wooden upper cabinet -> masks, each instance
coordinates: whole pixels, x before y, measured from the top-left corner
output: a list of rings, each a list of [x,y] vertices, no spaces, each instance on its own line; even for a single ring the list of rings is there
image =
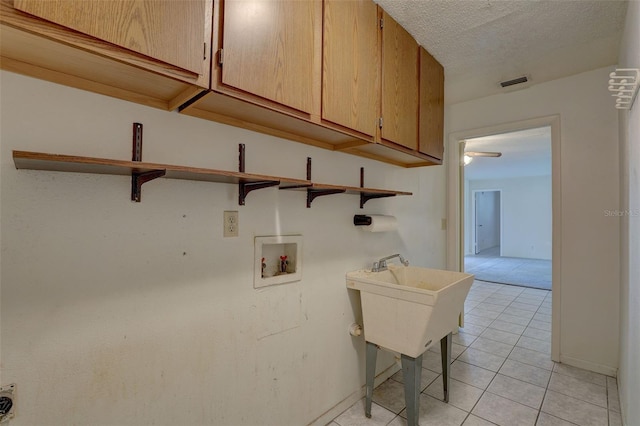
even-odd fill
[[[383,12],[382,49],[382,111],[383,125],[381,131],[382,140],[392,142],[414,150],[418,148],[418,95],[419,91],[418,72],[418,45],[411,35],[385,12]]]
[[[205,44],[211,42],[205,38],[205,8],[209,3],[204,0],[185,0],[181,1],[163,0],[111,0],[105,1],[69,0],[14,0],[14,7],[21,11],[138,53],[198,75],[203,74],[203,58],[205,51]]]
[[[420,109],[419,132],[419,151],[440,160],[443,160],[444,146],[444,70],[441,64],[424,49],[420,47]]]
[[[322,3],[318,0],[309,1],[287,0],[224,0],[222,4],[223,21],[222,26],[222,51],[221,82],[226,85],[294,109],[310,114],[319,109],[320,62],[321,24]]]
[[[324,0],[323,30],[323,70],[322,93],[322,115],[323,119],[375,138],[380,112],[380,27],[377,6],[370,0],[345,1],[341,0]]]

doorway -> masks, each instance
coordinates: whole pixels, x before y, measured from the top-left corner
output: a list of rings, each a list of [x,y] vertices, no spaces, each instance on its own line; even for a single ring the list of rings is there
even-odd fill
[[[465,248],[464,271],[475,274],[478,280],[548,290],[552,288],[552,240],[551,130],[549,126],[465,139],[465,154],[474,154],[473,160],[466,163],[463,172],[463,181],[469,195],[464,199],[465,231],[465,241],[469,246]]]
[[[447,265],[449,269],[462,271],[464,267],[464,258],[472,253],[466,249],[471,247],[467,230],[471,229],[471,219],[465,215],[464,207],[470,205],[472,189],[485,189],[465,187],[465,169],[464,165],[465,141],[469,139],[549,126],[551,135],[551,173],[549,177],[551,189],[551,206],[548,210],[551,214],[551,246],[552,258],[551,271],[553,295],[551,313],[551,358],[557,362],[560,357],[560,310],[562,305],[561,258],[562,235],[561,228],[561,180],[560,159],[561,153],[560,118],[557,114],[552,116],[542,117],[452,133],[448,135],[447,177],[448,210],[447,255]],[[503,214],[501,225],[501,250],[504,255],[505,243],[505,234],[508,230],[507,220]],[[501,196],[501,210],[505,210],[505,194],[504,189]]]
[[[473,190],[473,254],[478,255],[483,253],[500,256],[501,216],[500,202],[501,198],[500,190]]]

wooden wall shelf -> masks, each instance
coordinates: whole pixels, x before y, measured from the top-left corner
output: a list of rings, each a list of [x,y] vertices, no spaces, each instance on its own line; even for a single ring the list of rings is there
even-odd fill
[[[317,197],[343,193],[360,195],[360,208],[362,208],[366,202],[372,199],[390,197],[398,195],[412,195],[412,193],[408,192],[367,188],[364,187],[364,167],[360,168],[360,187],[345,186],[314,183],[312,183],[312,160],[309,156],[307,159],[307,185],[294,185],[286,184],[280,185],[280,190],[306,190],[307,194],[307,208],[310,208],[313,201]]]
[[[323,192],[355,194],[371,198],[379,196],[413,195],[409,192],[322,184],[300,179],[277,176],[273,176],[176,165],[109,159],[91,157],[22,151],[13,151],[13,157],[16,168],[21,169],[42,170],[99,174],[122,175],[128,176],[150,172],[164,171],[164,178],[246,185],[249,191],[245,190],[245,196],[250,190],[270,186],[277,186],[281,189],[292,189],[306,190],[310,193],[319,194]]]
[[[360,195],[361,199],[361,203],[360,207],[362,208],[367,201],[377,198],[392,197],[398,195],[412,195],[411,192],[398,191],[359,187],[345,186],[313,183],[302,186],[292,185],[285,183],[281,184],[279,189],[284,190],[306,190],[308,195],[307,200],[307,207],[310,207],[312,201],[319,196],[330,195],[342,193],[356,195]]]
[[[307,158],[307,180],[292,178],[245,173],[245,144],[239,144],[239,172],[176,165],[142,162],[143,124],[133,122],[132,161],[23,151],[13,151],[14,163],[17,169],[24,169],[131,176],[131,201],[141,202],[141,190],[143,184],[161,177],[172,179],[179,179],[233,184],[237,184],[239,189],[239,205],[245,205],[245,199],[249,192],[260,189],[277,186],[281,189],[303,189],[307,191],[307,207],[310,207],[312,202],[316,197],[340,193],[360,194],[360,208],[370,199],[400,195],[413,195],[408,192],[364,188],[364,168],[360,172],[360,187],[354,187],[319,184],[311,181],[311,158]]]

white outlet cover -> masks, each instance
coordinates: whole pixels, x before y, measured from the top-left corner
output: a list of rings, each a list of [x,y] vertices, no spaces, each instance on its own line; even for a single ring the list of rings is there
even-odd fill
[[[238,211],[223,211],[223,237],[238,237],[239,233],[238,224]]]
[[[255,237],[254,256],[254,288],[258,288],[300,281],[302,276],[302,235],[279,235],[277,236],[261,236]],[[281,274],[277,272],[280,255],[287,255],[288,259],[287,273]],[[266,265],[264,277],[262,271],[262,259],[264,256]]]

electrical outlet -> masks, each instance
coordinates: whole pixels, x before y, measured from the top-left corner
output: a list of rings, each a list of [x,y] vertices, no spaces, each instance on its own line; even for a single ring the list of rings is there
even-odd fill
[[[223,226],[224,226],[223,237],[236,237],[239,235],[238,226],[238,211],[224,211],[223,217],[224,221]]]

